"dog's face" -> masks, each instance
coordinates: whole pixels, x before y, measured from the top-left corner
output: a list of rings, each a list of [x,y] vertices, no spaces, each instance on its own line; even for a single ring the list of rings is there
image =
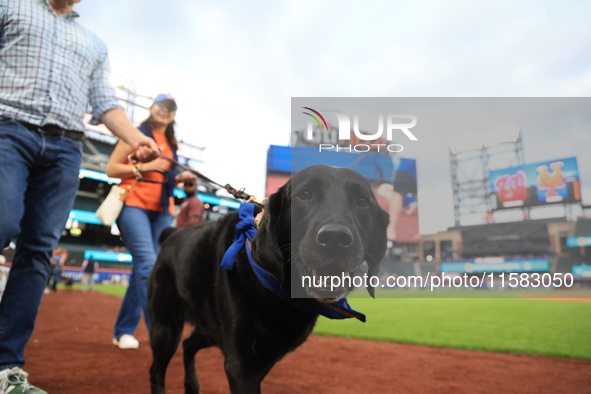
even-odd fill
[[[286,283],[290,282],[292,294],[301,297],[311,297],[322,301],[329,302],[345,297],[350,289],[348,285],[330,289],[331,281],[325,287],[319,280],[335,276],[342,278],[353,274],[365,260],[369,265],[369,276],[378,274],[379,264],[385,253],[387,241],[386,230],[388,223],[388,214],[379,207],[369,183],[358,173],[348,169],[320,165],[308,168],[296,174],[280,190],[270,198],[259,233],[266,237],[276,233],[275,241],[279,247],[273,255],[280,254],[284,263],[280,273],[271,271]],[[301,277],[308,277],[314,280],[302,281]],[[373,288],[368,288],[369,293],[373,296]],[[287,279],[287,272],[292,280]]]

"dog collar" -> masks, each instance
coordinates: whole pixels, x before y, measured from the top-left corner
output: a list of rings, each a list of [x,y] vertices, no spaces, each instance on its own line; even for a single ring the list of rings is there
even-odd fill
[[[346,298],[344,298],[333,303],[324,303],[311,299],[306,299],[292,298],[285,293],[276,278],[268,271],[260,266],[254,259],[251,252],[250,243],[254,237],[257,231],[254,218],[253,219],[255,205],[251,203],[241,203],[239,209],[239,221],[236,226],[236,238],[223,257],[220,267],[225,269],[232,270],[237,256],[244,246],[250,264],[256,276],[264,287],[280,299],[303,312],[319,314],[331,319],[337,319],[356,318],[363,322],[367,321],[365,315],[352,309],[349,305]]]

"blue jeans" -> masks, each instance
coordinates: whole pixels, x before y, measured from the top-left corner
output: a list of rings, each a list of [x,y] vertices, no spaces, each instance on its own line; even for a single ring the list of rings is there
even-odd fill
[[[34,327],[40,303],[50,272],[50,256],[57,243],[64,228],[74,201],[79,182],[79,170],[81,162],[82,143],[71,139],[44,135],[29,130],[16,121],[0,119],[0,225],[0,247],[6,247],[17,234],[16,249],[5,291],[0,304],[0,370],[24,365],[23,353]]]
[[[139,322],[141,311],[143,310],[146,323],[149,332],[150,322],[147,306],[147,281],[154,265],[160,248],[158,239],[162,230],[171,224],[172,215],[167,212],[148,211],[137,207],[124,206],[118,219],[117,224],[125,244],[132,256],[132,275],[115,324],[114,337],[118,338],[124,334],[133,335]]]

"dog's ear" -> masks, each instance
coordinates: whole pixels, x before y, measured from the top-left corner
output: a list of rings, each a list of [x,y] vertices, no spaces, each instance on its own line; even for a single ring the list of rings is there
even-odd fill
[[[280,284],[282,285],[285,277],[284,266],[284,252],[289,255],[289,248],[283,251],[281,247],[285,242],[289,245],[291,233],[290,221],[286,220],[286,215],[289,215],[289,205],[290,191],[289,182],[283,186],[275,193],[270,196],[265,206],[263,216],[256,234],[252,243],[252,256],[260,265],[276,277]]]
[[[380,263],[384,256],[386,251],[388,239],[386,233],[389,222],[389,217],[388,213],[379,207],[378,208],[373,221],[371,230],[369,233],[370,236],[368,244],[368,253],[366,253],[366,261],[368,265],[368,276],[377,276],[380,268]],[[367,288],[368,292],[372,298],[375,298],[375,287],[369,285]]]
[[[161,233],[158,239],[158,242],[161,246],[163,243],[170,235],[180,229],[173,227],[166,227]]]

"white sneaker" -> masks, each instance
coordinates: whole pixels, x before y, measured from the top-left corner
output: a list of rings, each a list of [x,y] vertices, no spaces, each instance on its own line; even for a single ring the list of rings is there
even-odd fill
[[[119,339],[115,338],[113,338],[113,342],[112,340],[113,345],[117,346],[121,349],[138,349],[139,347],[139,342],[135,337],[131,335],[125,334],[126,335],[122,335]]]

